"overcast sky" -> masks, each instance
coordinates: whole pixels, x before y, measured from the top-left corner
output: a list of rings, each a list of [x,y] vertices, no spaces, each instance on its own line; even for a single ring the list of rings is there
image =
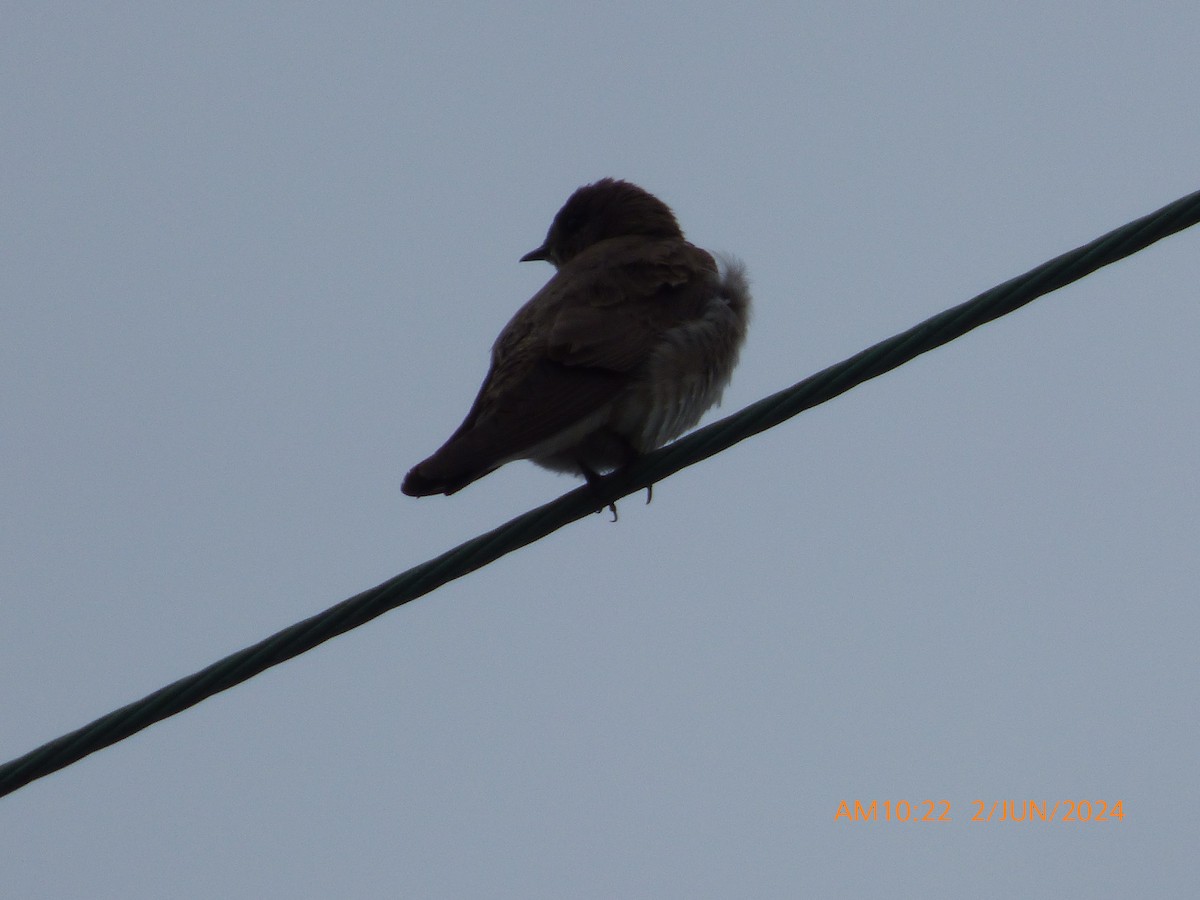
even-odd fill
[[[574,481],[516,462],[450,498],[401,496],[400,477],[455,429],[475,395],[495,333],[552,272],[546,263],[521,263],[573,188],[607,175],[633,180],[671,204],[691,241],[744,259],[757,302],[749,339],[721,412],[728,413],[1200,186],[1200,6],[1193,2],[697,4],[6,3],[0,22],[0,454],[0,762],[25,752],[566,491]],[[22,898],[498,897],[1190,896],[1196,870],[1200,411],[1200,229],[1178,235],[658,485],[652,506],[625,499],[618,524],[596,515],[0,801],[5,891]],[[973,823],[974,801],[1120,801],[1123,821]],[[867,802],[949,800],[949,823],[838,821],[839,803]]]

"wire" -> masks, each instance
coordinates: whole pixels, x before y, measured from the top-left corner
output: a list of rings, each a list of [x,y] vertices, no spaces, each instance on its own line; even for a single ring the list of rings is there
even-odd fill
[[[585,485],[315,615],[52,741],[0,767],[0,797],[56,771],[371,620],[602,508],[857,386],[1038,298],[1200,221],[1199,190],[938,315],[648,455],[599,481],[596,488]]]

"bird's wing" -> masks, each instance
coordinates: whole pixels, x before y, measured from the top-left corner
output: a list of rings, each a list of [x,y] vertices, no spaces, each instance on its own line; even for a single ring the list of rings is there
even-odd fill
[[[493,346],[492,365],[464,422],[439,450],[408,473],[403,489],[411,494],[452,493],[508,461],[517,459],[603,410],[628,385],[630,374],[646,361],[664,331],[695,314],[709,293],[717,269],[708,254],[682,241],[636,242],[621,239],[597,245],[568,264],[512,318]]]
[[[595,367],[616,372],[632,372],[643,366],[667,330],[700,316],[713,291],[718,268],[710,255],[686,242],[674,240],[650,242],[624,239],[597,245],[596,252],[581,254],[574,274],[580,288],[563,297],[549,330],[548,356],[569,366]]]

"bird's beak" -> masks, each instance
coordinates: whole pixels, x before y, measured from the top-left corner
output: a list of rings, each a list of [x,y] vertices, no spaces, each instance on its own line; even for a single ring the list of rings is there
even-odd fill
[[[549,251],[546,245],[543,245],[521,257],[519,261],[523,262],[530,261],[541,261],[549,259]]]

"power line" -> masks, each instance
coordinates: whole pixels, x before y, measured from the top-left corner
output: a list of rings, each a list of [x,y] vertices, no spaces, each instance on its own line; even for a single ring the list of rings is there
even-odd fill
[[[603,507],[859,385],[1080,278],[1200,222],[1200,190],[944,312],[650,454],[599,482],[599,492],[588,486],[581,487],[272,636],[0,766],[0,797],[73,763],[347,631],[493,561]]]

